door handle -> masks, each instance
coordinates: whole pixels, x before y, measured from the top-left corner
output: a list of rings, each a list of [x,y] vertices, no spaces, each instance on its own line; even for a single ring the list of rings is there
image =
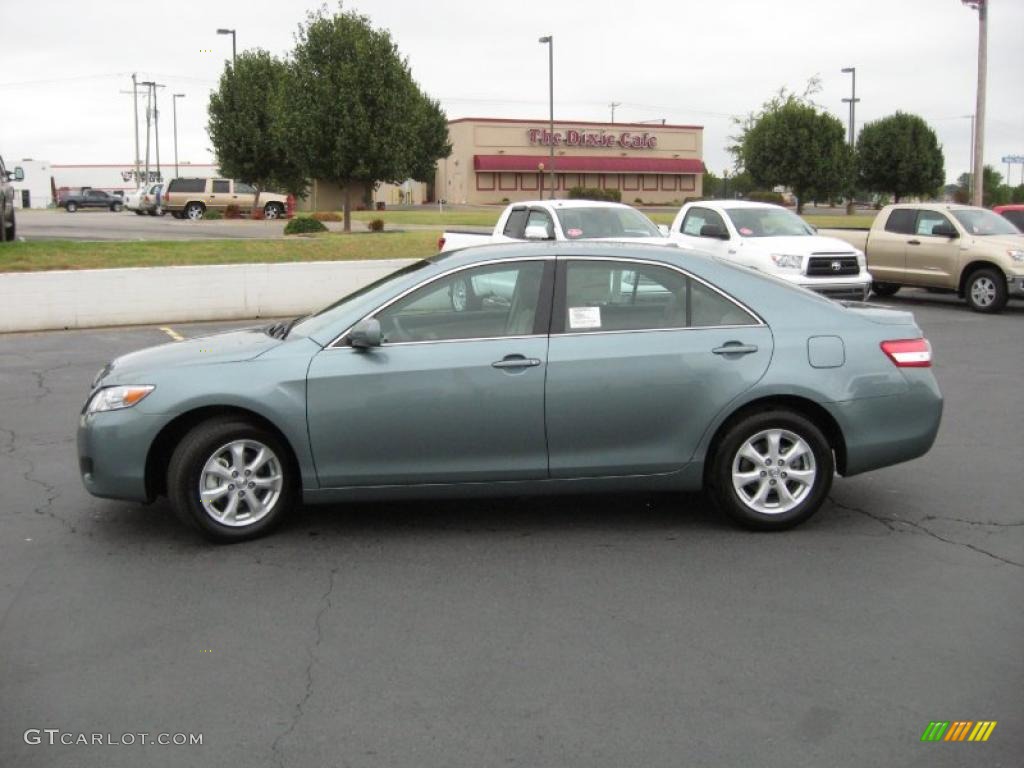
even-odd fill
[[[493,368],[502,369],[510,369],[534,367],[541,365],[541,360],[534,358],[526,358],[520,355],[509,355],[502,360],[491,363]]]
[[[722,346],[717,347],[712,350],[713,353],[719,355],[744,355],[754,353],[758,351],[757,345],[748,345],[737,342],[729,342]]]
[[[921,243],[918,239],[913,239],[908,241],[907,242],[908,245],[920,245]]]

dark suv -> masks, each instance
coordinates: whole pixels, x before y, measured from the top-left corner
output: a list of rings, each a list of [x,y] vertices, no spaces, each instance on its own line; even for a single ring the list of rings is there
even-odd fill
[[[17,167],[12,171],[7,170],[2,158],[0,156],[0,242],[13,241],[16,237],[15,205],[14,207],[15,190],[11,184],[11,180],[20,181],[24,179],[24,174],[21,167]]]
[[[89,188],[84,188],[79,192],[72,192],[61,198],[60,204],[71,214],[81,208],[104,208],[116,212],[122,211],[123,205],[123,199],[101,190]]]

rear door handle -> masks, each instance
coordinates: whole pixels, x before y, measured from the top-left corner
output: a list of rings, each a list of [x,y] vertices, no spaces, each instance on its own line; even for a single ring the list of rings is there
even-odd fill
[[[908,245],[920,245],[921,243],[918,239],[913,239],[908,241]]]
[[[713,353],[719,355],[744,355],[754,353],[758,351],[757,345],[747,345],[736,342],[731,342],[721,346],[717,347],[712,350]]]
[[[508,355],[504,359],[491,363],[492,367],[499,369],[510,369],[534,367],[541,365],[541,360],[534,358],[527,358],[521,355]]]

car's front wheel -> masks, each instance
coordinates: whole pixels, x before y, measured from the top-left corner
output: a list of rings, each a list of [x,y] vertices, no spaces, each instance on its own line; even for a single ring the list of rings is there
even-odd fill
[[[66,211],[70,213],[76,212],[78,208],[77,204],[73,202],[68,202],[65,206]]]
[[[761,530],[781,530],[797,525],[812,516],[824,502],[830,488],[834,471],[833,455],[827,439],[816,425],[801,414],[787,410],[773,410],[751,414],[741,419],[725,433],[715,453],[709,479],[714,499],[719,508],[743,526]]]
[[[281,204],[272,202],[267,204],[264,209],[264,219],[277,219],[283,217],[285,212],[284,208]]]
[[[894,295],[899,291],[901,286],[898,284],[893,283],[877,282],[878,281],[872,283],[871,289],[874,294],[880,297],[886,297]]]
[[[1008,290],[1006,278],[994,269],[985,268],[976,270],[968,278],[965,285],[965,297],[970,308],[975,311],[983,313],[997,313],[1003,310],[1008,300]]]
[[[110,209],[111,211],[117,213],[122,211],[123,207],[122,203],[113,203]]]
[[[293,506],[297,483],[289,451],[279,438],[265,429],[237,419],[219,419],[202,423],[187,434],[174,451],[168,469],[168,496],[180,518],[199,527],[204,535],[215,541],[230,542],[250,539],[263,535],[277,525]]]

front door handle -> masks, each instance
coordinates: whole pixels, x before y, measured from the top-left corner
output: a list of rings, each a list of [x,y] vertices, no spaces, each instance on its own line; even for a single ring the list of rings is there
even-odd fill
[[[534,367],[541,365],[541,360],[534,358],[527,358],[521,355],[509,355],[501,360],[491,363],[492,367],[499,369],[510,369]]]
[[[719,355],[744,355],[754,353],[758,351],[757,345],[747,345],[737,342],[729,342],[722,346],[717,347],[712,350],[713,353]]]
[[[908,241],[907,242],[908,245],[920,245],[921,243],[918,239],[913,239]]]

